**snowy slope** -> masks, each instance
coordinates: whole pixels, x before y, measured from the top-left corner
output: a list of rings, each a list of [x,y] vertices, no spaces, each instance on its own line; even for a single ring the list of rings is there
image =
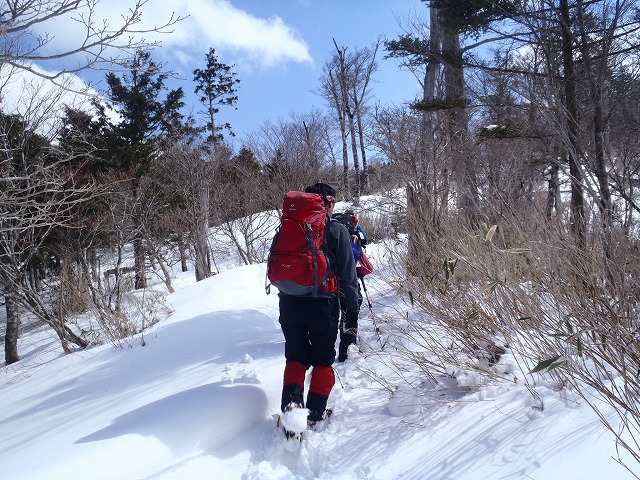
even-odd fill
[[[59,355],[55,341],[41,328],[26,333],[20,345],[24,360],[0,370],[0,470],[3,478],[12,480],[87,479],[242,479],[246,480],[351,479],[626,479],[634,477],[612,458],[617,455],[611,434],[604,429],[590,409],[569,391],[538,387],[545,409],[520,382],[442,395],[425,381],[418,392],[394,379],[390,367],[394,349],[380,349],[365,310],[361,315],[366,355],[355,354],[344,364],[335,366],[339,379],[329,401],[335,412],[325,431],[307,433],[301,452],[292,455],[283,448],[274,417],[279,407],[284,345],[278,323],[277,294],[264,295],[264,264],[230,269],[196,284],[183,277],[181,289],[166,299],[175,312],[140,336],[119,347],[105,345],[69,355]],[[376,314],[389,310],[389,289],[373,275],[369,287]],[[393,393],[375,378],[383,378],[400,387]]]

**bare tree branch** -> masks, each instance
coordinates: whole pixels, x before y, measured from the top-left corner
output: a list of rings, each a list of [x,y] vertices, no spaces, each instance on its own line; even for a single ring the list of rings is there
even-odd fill
[[[140,49],[148,50],[159,45],[160,41],[148,41],[143,36],[152,33],[171,33],[168,29],[184,18],[171,13],[168,19],[162,24],[147,28],[139,27],[142,17],[143,9],[149,0],[136,0],[126,13],[121,14],[119,24],[111,25],[107,19],[97,20],[97,10],[100,0],[38,0],[16,1],[5,1],[4,9],[0,11],[0,65],[5,65],[29,72],[34,75],[56,82],[66,74],[74,74],[84,70],[111,70],[126,66],[126,62],[134,51]],[[53,45],[54,36],[47,32],[38,34],[37,30],[46,28],[54,20],[61,20],[65,18],[77,24],[77,30],[83,32],[72,46],[55,49]],[[34,66],[42,66],[57,60],[68,60],[76,63],[75,67],[67,66],[48,73]],[[51,52],[46,50],[53,48]]]

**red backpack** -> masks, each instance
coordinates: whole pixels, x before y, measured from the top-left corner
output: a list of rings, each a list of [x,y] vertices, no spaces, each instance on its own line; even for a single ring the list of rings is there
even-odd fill
[[[317,194],[292,191],[284,196],[281,223],[272,243],[267,264],[267,278],[280,292],[291,295],[308,295],[317,296],[319,291],[325,291],[336,294],[338,290],[337,280],[325,254],[326,244],[325,233],[328,215],[322,196]],[[266,291],[269,293],[269,284]]]

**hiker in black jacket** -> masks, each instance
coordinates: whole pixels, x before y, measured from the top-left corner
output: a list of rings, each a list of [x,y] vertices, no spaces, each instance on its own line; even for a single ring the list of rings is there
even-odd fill
[[[357,343],[358,317],[349,315],[344,306],[344,301],[342,291],[341,294],[341,302],[342,306],[339,327],[339,335],[338,362],[343,362],[347,360],[348,356],[348,347],[353,344]],[[345,226],[350,235],[351,248],[354,259],[357,265],[362,257],[363,253],[365,235],[363,230],[357,228],[358,224],[357,218],[352,210],[347,210],[343,213],[336,213],[332,215],[332,219],[339,222]],[[358,300],[359,306],[362,302],[362,294],[358,285]],[[360,274],[361,266],[356,266],[356,275],[360,279],[363,275]]]
[[[285,355],[286,359],[281,406],[282,411],[299,406],[305,406],[304,397],[304,387],[306,372],[312,366],[309,392],[306,398],[306,407],[309,411],[308,421],[311,426],[324,418],[328,398],[335,382],[334,372],[332,366],[336,356],[335,345],[341,306],[337,291],[333,292],[319,291],[317,298],[311,295],[297,296],[279,293],[280,322],[285,339]],[[305,193],[315,193],[321,195],[328,211],[328,217],[325,232],[327,249],[325,253],[338,280],[339,288],[344,295],[342,307],[350,318],[357,318],[359,312],[358,297],[358,284],[350,240],[350,234],[344,226],[338,222],[329,220],[334,209],[336,192],[331,186],[323,183],[317,183],[306,188]]]

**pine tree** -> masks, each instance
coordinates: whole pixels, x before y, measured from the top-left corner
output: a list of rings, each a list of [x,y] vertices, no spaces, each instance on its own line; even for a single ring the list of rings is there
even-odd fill
[[[444,28],[455,33],[465,33],[476,37],[487,30],[490,24],[496,21],[505,19],[513,16],[519,12],[524,8],[524,4],[523,0],[421,0],[429,4],[437,9],[440,20]]]
[[[219,62],[215,53],[215,49],[211,48],[206,56],[207,64],[204,70],[197,69],[193,71],[196,84],[195,93],[199,95],[199,99],[207,108],[206,112],[208,119],[207,127],[211,134],[210,141],[217,142],[224,137],[219,132],[224,129],[228,130],[230,135],[234,136],[229,123],[221,125],[216,125],[216,114],[220,112],[218,106],[235,106],[238,100],[236,85],[241,82],[236,78],[236,73],[232,71],[233,66],[229,66]]]
[[[112,73],[106,75],[108,87],[107,98],[120,117],[120,122],[113,126],[110,149],[112,153],[109,158],[111,167],[137,177],[146,173],[159,145],[159,139],[180,133],[184,118],[179,111],[184,105],[183,99],[184,93],[181,88],[169,91],[164,101],[159,97],[166,88],[165,83],[168,75],[160,72],[160,66],[153,61],[148,51],[138,51],[129,65],[129,71],[121,78]]]
[[[160,72],[160,67],[152,60],[149,51],[138,51],[129,66],[129,71],[121,78],[112,73],[107,74],[106,78],[109,89],[106,96],[121,118],[120,122],[114,125],[109,134],[107,153],[107,160],[110,167],[131,178],[131,193],[138,211],[134,216],[135,228],[134,246],[136,274],[135,288],[146,288],[144,233],[144,219],[147,215],[142,193],[141,178],[148,173],[160,147],[160,141],[180,134],[185,129],[183,116],[179,111],[184,105],[183,99],[184,93],[181,88],[169,91],[165,99],[160,99],[161,94],[166,90],[165,82],[168,74]]]

